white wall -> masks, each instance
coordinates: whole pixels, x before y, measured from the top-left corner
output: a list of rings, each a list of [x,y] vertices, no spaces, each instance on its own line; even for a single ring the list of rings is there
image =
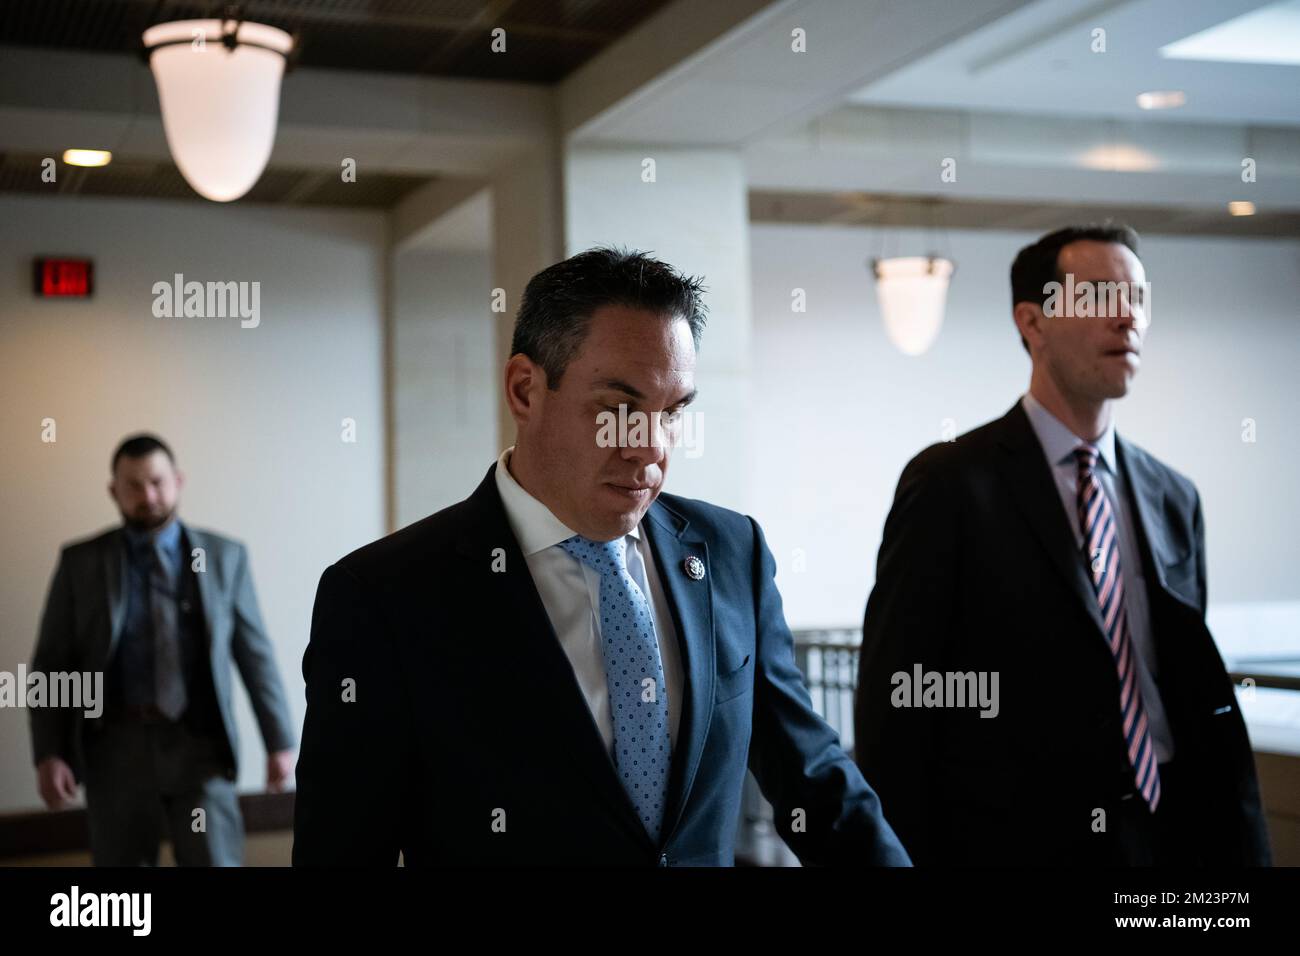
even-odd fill
[[[120,521],[105,491],[110,454],[121,437],[136,430],[155,430],[170,442],[188,479],[181,505],[182,518],[247,542],[260,601],[298,729],[305,709],[300,669],[317,581],[326,564],[383,533],[382,281],[383,217],[373,212],[304,211],[252,206],[65,198],[0,198],[0,445],[4,449],[0,507],[0,671],[30,660],[46,590],[61,544]],[[261,281],[261,325],[244,330],[236,318],[157,319],[152,315],[152,284],[178,272],[193,280]],[[26,710],[0,709],[0,811],[37,806]],[[88,302],[36,301],[31,292],[31,259],[40,254],[87,256],[95,259],[96,293]],[[261,740],[242,692],[236,697],[242,744],[240,788],[261,789],[266,777]],[[357,443],[342,442],[340,421],[347,416],[357,421]],[[57,420],[57,443],[41,443],[41,419]]]
[[[1016,250],[1038,237],[1032,233],[953,232],[947,237],[957,265],[943,332],[928,354],[914,359],[901,355],[886,341],[865,260],[881,247],[877,233],[862,228],[756,225],[752,231],[754,334],[755,513],[777,557],[788,621],[795,627],[859,625],[872,583],[882,528],[901,468],[920,449],[940,439],[943,419],[953,418],[958,434],[1004,413],[1027,387],[1029,366],[1010,317],[1008,269]],[[1116,408],[1117,429],[1194,480],[1202,493],[1207,530],[1209,598],[1215,606],[1300,601],[1300,496],[1295,491],[1300,462],[1292,429],[1299,402],[1300,334],[1300,242],[1154,237],[1143,239],[1142,253],[1154,300],[1152,324],[1135,389]],[[901,252],[924,252],[929,246],[924,233],[903,231],[896,245]],[[1293,628],[1268,630],[1294,653],[1298,638]],[[791,312],[791,289],[806,289],[807,313]],[[1257,421],[1257,442],[1242,443],[1242,419]],[[805,552],[805,569],[795,571],[795,549]]]

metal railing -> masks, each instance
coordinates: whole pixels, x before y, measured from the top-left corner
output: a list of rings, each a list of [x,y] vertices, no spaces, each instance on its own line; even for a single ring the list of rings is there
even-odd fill
[[[858,649],[861,638],[861,628],[793,630],[795,661],[803,675],[815,710],[840,736],[842,745],[851,755],[853,742],[853,699],[857,681]],[[742,793],[742,809],[736,844],[737,860],[750,864],[768,866],[797,866],[798,861],[777,834],[773,819],[773,808],[763,796],[755,778],[747,772]]]
[[[843,747],[852,757],[854,741],[853,698],[856,691],[861,630],[857,627],[793,630],[795,661],[802,673],[815,710],[839,735]],[[773,821],[773,809],[763,796],[754,775],[747,773],[743,791],[741,816],[737,839],[737,858],[760,865],[799,865],[797,860],[777,835]],[[1239,685],[1300,691],[1300,658],[1240,658],[1229,662],[1230,678]]]

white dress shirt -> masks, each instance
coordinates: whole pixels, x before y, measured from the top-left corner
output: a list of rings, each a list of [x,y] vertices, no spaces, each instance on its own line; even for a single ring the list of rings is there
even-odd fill
[[[557,546],[576,534],[516,481],[508,470],[513,447],[505,450],[498,460],[494,476],[510,527],[522,550],[527,566],[560,644],[569,660],[612,761],[614,750],[614,736],[599,625],[600,574]],[[649,601],[662,664],[669,710],[671,745],[676,752],[684,684],[678,640],[669,604],[648,543],[637,526],[625,536],[628,573]]]
[[[1115,430],[1113,420],[1096,442],[1091,442],[1100,452],[1095,472],[1110,503],[1116,524],[1121,570],[1125,591],[1124,602],[1130,636],[1137,665],[1137,675],[1152,741],[1159,763],[1172,759],[1174,749],[1173,737],[1157,686],[1158,664],[1151,626],[1147,588],[1137,544],[1136,524],[1115,452]],[[1079,549],[1084,547],[1077,503],[1078,467],[1073,450],[1086,443],[1027,392],[1023,397],[1022,404],[1047,459]]]

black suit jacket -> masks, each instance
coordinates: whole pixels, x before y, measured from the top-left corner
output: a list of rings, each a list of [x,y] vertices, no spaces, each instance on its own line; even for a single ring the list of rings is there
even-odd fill
[[[1114,864],[1127,858],[1118,822],[1122,801],[1137,798],[1122,735],[1118,680],[1089,577],[1042,449],[1019,402],[1005,416],[949,442],[931,446],[910,461],[900,479],[880,548],[876,584],[867,603],[856,709],[856,756],[913,859],[919,864]],[[1199,863],[1231,865],[1268,864],[1269,854],[1251,747],[1231,683],[1205,623],[1206,591],[1204,533],[1198,492],[1192,483],[1118,435],[1116,455],[1131,498],[1149,597],[1161,695],[1170,722],[1183,795],[1200,819],[1188,836],[1188,851]],[[926,671],[999,672],[1000,714],[982,719],[977,710],[904,708],[891,705],[892,675],[920,663]],[[1095,810],[1106,810],[1107,831],[1094,830]]]
[[[674,740],[668,808],[660,843],[650,841],[622,787],[568,659],[555,635],[497,493],[493,467],[472,497],[349,555],[326,570],[320,582],[304,669],[307,709],[297,773],[294,864],[395,864],[400,850],[407,864],[731,865],[746,766],[751,768],[774,808],[780,834],[805,863],[851,862],[904,865],[909,862],[867,784],[831,729],[816,715],[796,667],[769,551],[755,522],[744,516],[696,501],[661,494],[643,524],[673,611],[681,646],[685,684],[679,739]],[[691,555],[707,568],[704,580],[692,580],[683,569]],[[353,680],[356,701],[343,700],[343,685]]]

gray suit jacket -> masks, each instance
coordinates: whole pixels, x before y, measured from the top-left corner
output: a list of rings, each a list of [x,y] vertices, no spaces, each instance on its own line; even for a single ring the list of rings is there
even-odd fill
[[[245,545],[214,533],[182,525],[191,547],[205,549],[206,570],[196,575],[206,625],[210,672],[231,757],[226,776],[236,778],[237,735],[231,697],[231,659],[238,668],[249,693],[267,752],[289,749],[295,744],[287,701],[257,604]],[[64,547],[52,581],[31,666],[33,672],[107,672],[125,623],[127,572],[124,532],[120,526]],[[82,711],[68,708],[32,708],[30,714],[34,763],[56,754],[67,761],[81,780],[85,723]]]

